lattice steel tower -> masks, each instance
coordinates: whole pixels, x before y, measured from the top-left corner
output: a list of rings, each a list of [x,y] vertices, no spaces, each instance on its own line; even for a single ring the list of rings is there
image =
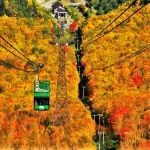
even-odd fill
[[[54,126],[59,126],[63,125],[68,122],[69,122],[70,118],[70,114],[68,100],[67,88],[66,75],[66,62],[65,53],[65,49],[64,49],[67,43],[59,43],[58,46],[60,47],[59,52],[59,58],[58,73],[57,88],[56,99],[56,103],[54,112],[53,123]]]

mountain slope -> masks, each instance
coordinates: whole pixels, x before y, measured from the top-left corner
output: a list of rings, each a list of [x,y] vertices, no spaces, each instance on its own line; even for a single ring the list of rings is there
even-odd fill
[[[108,34],[94,42],[87,45],[83,44],[93,39],[91,38],[98,33],[120,14],[124,10],[128,7],[126,4],[113,11],[106,15],[97,16],[89,18],[82,29],[82,51],[84,55],[82,59],[83,62],[87,62],[85,73],[89,80],[88,85],[89,93],[90,95],[89,100],[92,104],[93,110],[94,112],[107,114],[105,115],[106,131],[106,137],[112,134],[119,135],[120,137],[120,148],[121,150],[133,148],[138,149],[144,150],[149,149],[149,134],[148,130],[150,121],[149,117],[150,111],[150,67],[150,54],[149,50],[146,51],[136,56],[125,62],[109,68],[105,69],[99,69],[112,64],[127,57],[150,43],[150,3],[123,24]],[[114,24],[105,31],[108,31],[140,7],[138,5],[133,7],[128,11]]]
[[[67,60],[66,65],[66,72],[68,88],[68,93],[69,107],[71,115],[71,121],[63,126],[53,126],[53,114],[55,106],[58,70],[58,57],[59,47],[48,44],[52,39],[53,30],[57,29],[57,25],[53,26],[54,21],[46,18],[33,18],[27,19],[25,18],[9,17],[5,15],[0,18],[0,35],[4,37],[27,57],[33,61],[36,62],[44,63],[44,67],[39,74],[40,80],[50,80],[51,84],[50,110],[45,112],[33,111],[33,92],[35,76],[34,74],[29,74],[16,70],[13,68],[0,65],[0,71],[1,77],[0,84],[2,87],[2,92],[0,95],[1,104],[0,102],[0,147],[4,149],[49,149],[55,150],[56,149],[64,150],[75,149],[88,149],[95,150],[95,144],[92,139],[92,138],[95,133],[95,124],[89,112],[83,105],[78,98],[78,87],[79,79],[76,67],[73,65],[76,60],[75,55],[75,50],[71,47],[66,48],[66,56]],[[0,59],[5,60],[20,68],[29,70],[32,69],[28,64],[18,59],[1,47],[0,50],[1,54]],[[0,43],[4,46],[18,55],[5,41],[0,38]]]

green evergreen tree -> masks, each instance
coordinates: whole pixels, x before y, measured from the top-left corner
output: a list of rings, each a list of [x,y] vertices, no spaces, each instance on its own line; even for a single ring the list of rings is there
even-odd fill
[[[0,16],[4,15],[5,14],[9,16],[25,17],[28,18],[35,17],[39,16],[38,9],[39,7],[39,10],[44,11],[41,6],[40,8],[38,4],[37,6],[36,0],[32,0],[32,5],[29,6],[28,4],[28,0],[0,0]]]
[[[99,2],[99,0],[92,0],[91,3],[94,8],[98,8]]]
[[[104,13],[104,11],[102,7],[99,7],[99,9],[97,13],[99,15],[105,14]]]
[[[118,2],[115,0],[110,0],[110,2],[112,6],[112,8],[117,8],[118,6]]]
[[[36,6],[36,1],[34,0],[32,0],[33,9],[35,14],[38,15],[37,9]]]
[[[0,0],[0,17],[2,14],[3,16],[5,12],[4,5],[4,0]]]
[[[91,18],[91,13],[90,9],[88,9],[87,14],[88,19],[90,16]]]
[[[127,1],[128,0],[118,0],[118,3],[122,4],[123,3]]]
[[[117,8],[120,4],[124,3],[128,0],[89,0],[91,5],[90,6],[86,6],[90,8],[92,5],[94,7],[97,12],[98,15],[103,14],[103,12],[104,10],[104,13],[108,13],[110,11]],[[148,2],[150,1],[148,0],[142,0]]]
[[[92,14],[96,14],[96,11],[92,5],[91,10],[91,12]]]
[[[105,14],[106,13],[107,13],[113,9],[111,4],[110,3],[106,3],[104,7]]]
[[[108,4],[108,0],[101,0],[99,4],[99,6],[104,7],[107,2]]]

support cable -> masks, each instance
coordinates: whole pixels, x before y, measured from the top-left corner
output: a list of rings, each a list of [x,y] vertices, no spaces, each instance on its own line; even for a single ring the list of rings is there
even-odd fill
[[[88,41],[90,41],[94,38],[98,36],[103,32],[117,20],[128,10],[131,6],[135,4],[137,0],[133,0],[132,3],[127,7],[129,8],[127,8],[117,17],[109,24],[97,34],[90,39],[84,44],[88,43]]]
[[[8,44],[15,50],[25,58],[30,62],[27,63],[31,63],[29,64],[36,66],[38,65],[29,59],[18,50],[10,43],[3,37],[0,35],[1,38]],[[2,46],[2,45],[1,44],[1,46]],[[10,51],[9,50],[9,52],[10,52]],[[14,55],[14,54],[13,53],[13,55]],[[16,56],[16,55],[15,54],[15,56]],[[27,62],[27,61],[26,60],[26,62]]]
[[[27,63],[27,61],[18,56],[12,52],[4,46],[1,44],[0,45],[0,46],[4,48],[4,49],[12,54],[21,60]]]
[[[142,8],[148,4],[148,3],[145,4],[141,7],[138,9],[133,13],[125,19],[120,23],[110,30],[105,32],[103,32],[105,33],[96,39],[90,41],[83,44],[83,46],[94,42],[96,41],[105,35],[109,33],[115,29],[127,20],[131,17],[136,13],[142,9]],[[95,35],[95,37],[96,37],[96,36]]]
[[[104,70],[113,66],[117,65],[126,61],[132,58],[133,57],[134,57],[140,54],[145,51],[150,49],[150,44],[148,44],[148,45],[142,48],[134,53],[119,61],[111,65],[98,69],[96,70],[102,70],[100,69]]]
[[[15,68],[15,69],[23,71],[29,73],[34,72],[36,71],[30,71],[22,69],[17,67],[12,64],[0,59],[0,65],[9,66],[7,67]]]

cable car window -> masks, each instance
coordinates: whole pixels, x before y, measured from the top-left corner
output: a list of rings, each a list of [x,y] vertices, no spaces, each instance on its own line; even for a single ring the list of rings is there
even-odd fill
[[[34,105],[49,105],[49,98],[34,98]]]

